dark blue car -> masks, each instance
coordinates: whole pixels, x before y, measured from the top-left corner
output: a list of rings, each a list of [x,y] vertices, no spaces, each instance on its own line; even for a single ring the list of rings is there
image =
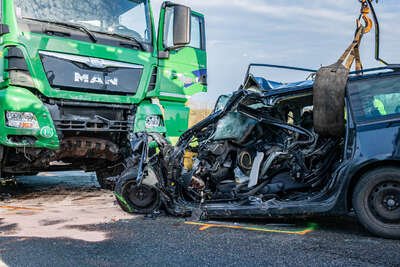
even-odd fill
[[[314,119],[313,78],[315,71],[301,68],[288,68],[309,72],[309,79],[294,83],[285,83],[268,80],[265,75],[256,75],[252,70],[253,66],[287,68],[261,64],[252,64],[247,72],[245,83],[230,96],[221,96],[213,113],[183,134],[176,146],[171,146],[158,134],[140,134],[135,141],[136,155],[131,166],[117,181],[115,192],[121,207],[128,212],[150,213],[162,206],[171,214],[182,216],[196,215],[201,218],[264,217],[323,215],[342,215],[354,210],[359,220],[371,233],[388,238],[400,238],[400,70],[398,65],[352,74],[347,85],[344,106],[335,112],[343,115],[343,130],[341,135],[326,135],[315,130]],[[159,149],[153,153],[147,144],[151,140],[158,144]],[[327,118],[337,115],[333,110],[323,115]]]

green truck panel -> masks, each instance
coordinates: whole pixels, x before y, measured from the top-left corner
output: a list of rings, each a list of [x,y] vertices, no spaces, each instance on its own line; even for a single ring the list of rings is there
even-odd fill
[[[164,108],[164,119],[166,127],[168,132],[168,136],[173,137],[178,137],[187,130],[188,126],[189,115],[190,109],[182,103],[169,101],[161,101],[161,103]]]
[[[5,114],[6,111],[31,112],[36,116],[39,124],[39,129],[19,129],[8,127],[6,125],[5,116],[0,116],[0,124],[3,126],[0,132],[0,144],[13,147],[19,147],[30,146],[25,143],[18,143],[11,141],[11,136],[29,136],[34,137],[37,141],[32,145],[38,148],[59,149],[59,142],[56,131],[49,112],[40,100],[27,89],[16,87],[8,87],[9,88],[0,91],[0,110],[1,114]]]
[[[147,128],[145,124],[147,116],[157,116],[162,117],[163,115],[161,110],[160,107],[148,101],[143,101],[138,107],[138,108],[135,114],[135,118],[134,131],[137,132],[153,132],[166,133],[167,131],[165,125],[162,125],[158,127],[152,128],[151,129]]]

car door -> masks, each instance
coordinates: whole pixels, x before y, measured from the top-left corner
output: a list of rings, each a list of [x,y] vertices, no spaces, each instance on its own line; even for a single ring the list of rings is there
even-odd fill
[[[383,159],[400,160],[400,72],[398,72],[368,76],[349,82],[347,91],[350,101],[351,110],[354,118],[356,131],[356,147],[359,157],[365,161],[374,159]]]

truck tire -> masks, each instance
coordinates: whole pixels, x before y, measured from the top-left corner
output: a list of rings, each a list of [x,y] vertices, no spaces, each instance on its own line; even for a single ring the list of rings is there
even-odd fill
[[[123,172],[124,168],[123,166],[116,166],[118,167],[103,169],[97,170],[96,173],[97,180],[100,186],[100,188],[107,190],[113,190],[115,186],[115,182],[113,179],[109,179],[119,175]]]
[[[111,181],[106,178],[111,177],[109,176],[102,172],[96,171],[96,174],[97,180],[99,184],[101,189],[109,190],[113,190],[114,186],[114,182]]]
[[[361,224],[369,231],[373,234],[381,237],[395,239],[400,239],[400,169],[393,167],[384,167],[369,172],[363,175],[357,184],[354,191],[352,200],[354,209]]]
[[[322,136],[329,137],[339,137],[343,135],[345,127],[344,111],[345,105],[345,90],[349,73],[348,69],[341,64],[334,64],[334,65],[323,67],[318,70],[313,88],[313,112],[314,128],[315,132]]]

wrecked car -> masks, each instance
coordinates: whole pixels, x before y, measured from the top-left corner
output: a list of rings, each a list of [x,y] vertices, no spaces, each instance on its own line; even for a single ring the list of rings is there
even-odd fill
[[[212,114],[185,132],[174,147],[160,134],[146,133],[137,134],[132,140],[134,156],[127,164],[126,169],[116,182],[115,193],[118,203],[127,212],[148,214],[163,208],[170,214],[178,216],[196,216],[201,219],[218,218],[252,218],[319,215],[344,215],[354,210],[359,221],[373,234],[389,238],[400,238],[400,66],[391,66],[364,71],[350,76],[346,89],[345,99],[342,110],[333,109],[325,116],[335,116],[344,112],[343,129],[332,129],[333,134],[321,133],[315,130],[313,118],[313,82],[314,70],[259,64],[250,64],[244,84],[230,95],[220,97]],[[281,83],[253,74],[253,69],[265,67],[285,68],[309,72],[308,79],[292,83]]]

